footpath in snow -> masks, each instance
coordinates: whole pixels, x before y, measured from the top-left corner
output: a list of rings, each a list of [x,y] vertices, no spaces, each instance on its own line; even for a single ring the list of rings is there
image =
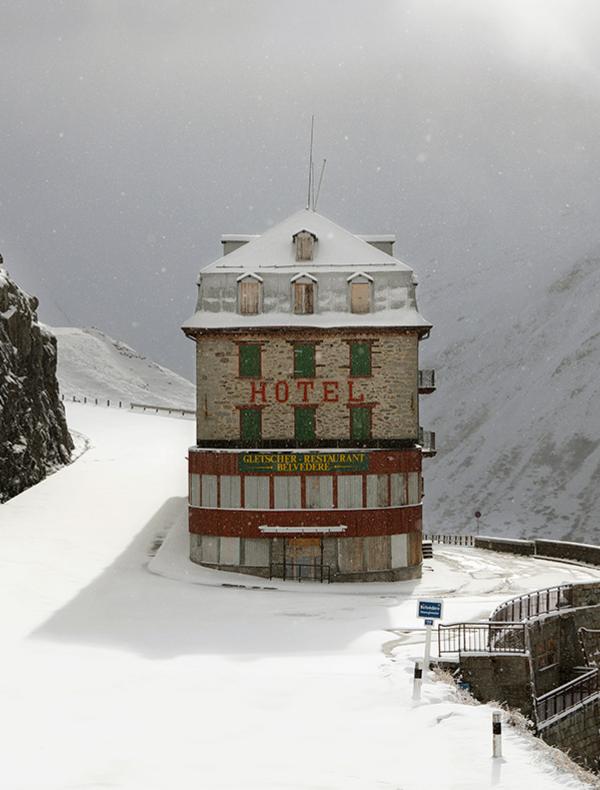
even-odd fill
[[[600,577],[600,571],[525,558],[513,558],[475,550],[438,549],[420,581],[381,585],[313,585],[259,580],[202,569],[186,560],[186,450],[194,439],[190,421],[70,404],[67,415],[72,428],[89,438],[89,448],[74,464],[0,507],[0,592],[3,601],[0,637],[3,659],[0,785],[10,790],[209,790],[373,789],[407,790],[480,790],[484,788],[582,788],[586,786],[554,765],[548,749],[535,740],[505,728],[505,761],[491,761],[491,708],[460,703],[452,686],[432,681],[425,686],[421,705],[411,702],[413,659],[422,655],[422,633],[412,631],[399,639],[398,632],[421,625],[415,616],[415,598],[426,593],[445,597],[445,621],[484,618],[500,600],[536,587]]]

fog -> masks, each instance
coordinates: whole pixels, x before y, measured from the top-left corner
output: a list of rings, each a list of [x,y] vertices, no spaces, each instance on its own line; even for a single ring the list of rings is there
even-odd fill
[[[599,244],[600,67],[600,5],[594,2],[381,1],[333,0],[231,2],[41,1],[0,3],[1,160],[0,247],[8,269],[18,283],[41,298],[40,318],[54,325],[97,326],[183,374],[192,374],[192,346],[178,327],[194,311],[196,274],[221,253],[221,233],[259,233],[305,204],[310,115],[316,115],[315,157],[329,160],[318,210],[356,233],[397,233],[396,254],[417,270],[429,320],[444,328],[443,282],[510,261],[534,270],[552,250],[552,267],[579,244],[582,252]]]

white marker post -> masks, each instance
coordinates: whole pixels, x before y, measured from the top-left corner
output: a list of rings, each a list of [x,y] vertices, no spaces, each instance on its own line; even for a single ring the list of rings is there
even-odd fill
[[[422,668],[421,663],[418,659],[415,663],[414,671],[413,688],[413,695],[412,697],[413,701],[419,701],[421,696],[422,676]]]
[[[426,679],[429,668],[430,658],[431,652],[431,644],[432,628],[435,619],[441,619],[443,610],[443,601],[440,599],[419,599],[417,616],[424,619],[424,623],[426,628],[423,668]]]
[[[502,758],[502,734],[501,713],[498,712],[493,714],[492,721],[493,745],[493,758]]]

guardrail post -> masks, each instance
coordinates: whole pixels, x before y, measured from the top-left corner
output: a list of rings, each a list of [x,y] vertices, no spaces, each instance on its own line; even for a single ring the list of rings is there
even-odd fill
[[[493,713],[492,720],[493,748],[493,758],[502,758],[502,732],[501,713]]]

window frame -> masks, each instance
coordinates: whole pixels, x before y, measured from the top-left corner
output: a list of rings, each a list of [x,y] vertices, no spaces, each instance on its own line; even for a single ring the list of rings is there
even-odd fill
[[[349,406],[350,434],[350,441],[365,442],[372,440],[372,407],[368,405],[360,404]],[[368,415],[368,430],[366,436],[354,436],[354,415],[358,414],[358,411]]]
[[[237,304],[237,313],[241,315],[259,315],[262,311],[262,291],[263,279],[254,273],[250,272],[237,278],[237,294],[236,298]],[[249,284],[255,284],[257,288],[256,310],[251,312],[242,309],[243,302],[242,295],[242,287]]]
[[[316,342],[312,342],[295,342],[293,345],[293,372],[294,378],[301,379],[311,379],[316,377]],[[296,353],[301,348],[311,349],[312,360],[311,361],[311,373],[299,372],[296,365],[297,358]]]
[[[294,406],[294,439],[297,444],[309,444],[316,440],[316,405],[299,404]],[[300,438],[298,430],[298,416],[300,412],[304,412],[306,414],[312,413],[312,435],[307,438]]]
[[[244,406],[239,408],[239,430],[240,440],[244,442],[262,441],[262,408],[249,406]],[[256,413],[258,416],[258,437],[249,437],[244,435],[244,413]]]
[[[349,350],[349,377],[354,379],[359,378],[373,378],[372,344],[372,340],[367,340],[361,341],[353,340],[348,342]],[[361,373],[353,372],[353,348],[360,345],[368,347],[368,373]]]
[[[238,344],[238,374],[239,378],[250,379],[262,378],[262,344],[258,342],[245,342]],[[243,350],[246,350],[250,348],[258,348],[258,373],[246,373],[242,372],[242,360]]]

